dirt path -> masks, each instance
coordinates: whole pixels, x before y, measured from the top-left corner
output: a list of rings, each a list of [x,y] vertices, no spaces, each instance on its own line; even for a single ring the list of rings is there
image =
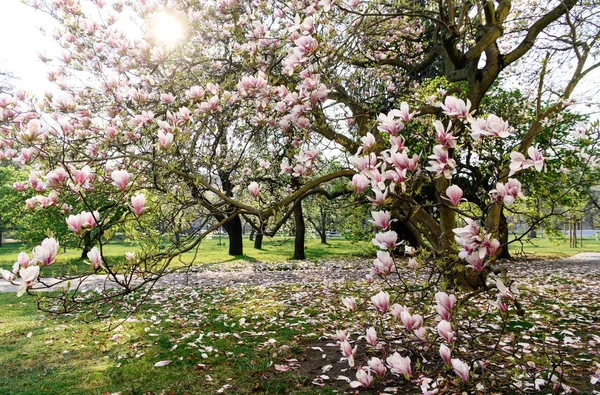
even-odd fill
[[[199,287],[215,287],[257,285],[267,285],[286,283],[298,283],[351,281],[363,279],[370,271],[370,260],[360,259],[332,262],[320,262],[304,264],[290,263],[276,265],[252,264],[243,264],[236,267],[211,265],[206,269],[186,273],[168,274],[158,281],[157,287],[180,287],[184,286]],[[553,261],[511,262],[506,264],[512,277],[525,279],[530,276],[556,275],[569,277],[573,275],[600,276],[600,253],[581,253],[572,257]],[[81,290],[112,288],[118,285],[103,275],[90,275],[81,280],[75,279],[70,281],[71,289],[79,286]],[[41,278],[46,287],[38,284],[33,288],[36,290],[56,290],[65,287],[67,283],[64,279],[50,278]],[[18,287],[0,279],[0,292],[16,292]]]

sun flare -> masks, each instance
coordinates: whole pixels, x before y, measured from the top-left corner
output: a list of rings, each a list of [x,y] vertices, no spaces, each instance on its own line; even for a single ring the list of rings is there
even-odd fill
[[[153,34],[156,40],[167,45],[173,45],[183,37],[183,27],[181,22],[173,16],[167,13],[163,12],[157,14],[153,17],[152,28]]]

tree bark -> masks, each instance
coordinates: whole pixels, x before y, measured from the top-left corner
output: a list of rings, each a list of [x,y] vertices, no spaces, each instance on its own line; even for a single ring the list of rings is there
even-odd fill
[[[294,259],[301,260],[306,259],[305,254],[305,223],[303,215],[302,207],[302,203],[303,202],[299,201],[294,210],[295,230],[294,256]]]
[[[259,232],[258,234],[257,232],[254,242],[254,248],[259,250],[262,249],[262,244],[264,235],[262,234],[264,233]]]
[[[250,241],[254,241],[255,235],[256,233],[254,229],[252,228],[250,233],[249,238]]]
[[[3,245],[3,218],[0,214],[0,249]]]
[[[234,256],[243,255],[243,241],[242,224],[240,216],[236,214],[231,221],[223,225],[223,227],[228,234],[229,238],[229,254]]]
[[[87,259],[87,255],[89,251],[90,252],[93,247],[94,243],[90,232],[86,232],[83,237],[83,248],[81,256],[81,259]]]
[[[502,209],[500,215],[498,240],[503,247],[501,247],[499,253],[498,258],[511,258],[509,251],[508,246],[508,240],[509,236],[507,219]]]

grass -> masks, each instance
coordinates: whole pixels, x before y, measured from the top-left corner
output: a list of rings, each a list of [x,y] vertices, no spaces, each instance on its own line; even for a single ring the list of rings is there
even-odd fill
[[[600,241],[596,241],[594,237],[583,238],[583,247],[580,243],[582,239],[578,239],[578,248],[570,248],[568,239],[562,241],[545,238],[523,239],[521,243],[517,241],[509,245],[509,251],[513,257],[526,256],[537,258],[549,259],[558,258],[563,258],[571,256],[581,252],[600,252]]]
[[[228,393],[286,393],[289,388],[299,387],[296,393],[305,394],[331,393],[310,386],[310,379],[297,374],[283,374],[274,370],[273,363],[299,356],[304,348],[297,346],[305,340],[316,338],[317,323],[297,316],[290,312],[291,307],[274,301],[279,291],[255,288],[248,294],[219,289],[192,295],[181,295],[177,292],[162,291],[161,298],[114,331],[106,331],[107,321],[89,324],[63,317],[45,316],[37,312],[33,298],[18,298],[12,294],[1,294],[2,311],[0,341],[0,393],[26,395],[43,394],[101,394],[118,392],[122,394],[212,394],[225,387]],[[154,367],[155,362],[171,360],[168,366]]]
[[[245,254],[240,256],[228,256],[228,240],[226,236],[220,239],[216,236],[212,239],[203,240],[197,251],[191,251],[182,255],[182,262],[188,263],[192,261],[196,264],[229,263],[238,261],[279,263],[291,260],[293,249],[293,239],[274,238],[264,240],[262,250],[254,249],[252,242],[246,240],[244,247]],[[354,243],[342,238],[331,238],[327,244],[322,244],[316,239],[307,239],[305,246],[307,259],[313,260],[346,258],[366,255],[372,252],[373,246],[367,242]],[[53,276],[89,272],[89,266],[80,259],[81,249],[67,248],[66,252],[61,248],[56,264],[43,269],[43,276]],[[5,242],[0,249],[0,268],[10,269],[21,251],[30,253],[31,249],[21,242]],[[105,259],[123,260],[126,252],[131,251],[135,252],[136,248],[134,244],[123,242],[110,242],[103,247]]]

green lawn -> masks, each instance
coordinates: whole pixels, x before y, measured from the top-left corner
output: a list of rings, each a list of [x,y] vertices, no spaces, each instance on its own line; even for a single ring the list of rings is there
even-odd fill
[[[188,263],[193,260],[195,264],[228,263],[239,261],[279,263],[291,260],[293,252],[293,239],[276,238],[264,240],[262,249],[258,250],[253,248],[253,242],[246,239],[244,247],[245,254],[241,256],[228,256],[228,238],[215,236],[211,239],[203,240],[197,251],[191,251],[183,254],[181,261]],[[307,259],[314,260],[343,258],[347,257],[366,256],[374,251],[374,247],[368,242],[353,243],[343,238],[331,238],[327,244],[322,244],[316,239],[306,239],[306,253]],[[56,265],[44,268],[42,274],[46,276],[66,274],[74,274],[89,271],[89,266],[80,260],[81,249],[67,248],[66,252],[61,248]],[[19,242],[4,243],[0,251],[0,268],[10,269],[20,251],[31,252],[30,248]],[[103,249],[106,259],[123,260],[126,252],[131,251],[136,252],[136,246],[126,242],[110,242]]]
[[[317,321],[289,314],[293,307],[275,300],[285,290],[254,288],[249,294],[224,290],[215,290],[183,295],[175,291],[164,291],[159,293],[164,299],[151,305],[113,331],[107,331],[108,320],[87,324],[69,317],[45,316],[36,310],[34,298],[18,298],[13,294],[1,294],[0,335],[0,395],[73,394],[212,394],[224,387],[229,394],[248,393],[286,393],[288,388],[298,387],[296,393],[307,394],[332,393],[311,387],[309,378],[296,374],[283,374],[275,370],[274,364],[300,355],[304,349],[299,345],[317,337]],[[168,366],[155,367],[155,362],[171,360]]]
[[[583,238],[583,247],[581,247],[580,239],[578,239],[578,248],[570,248],[568,239],[562,242],[550,240],[546,238],[522,239],[522,245],[519,241],[510,244],[509,251],[513,257],[526,256],[536,258],[562,258],[571,256],[581,252],[600,252],[600,241],[596,241],[594,237]]]

